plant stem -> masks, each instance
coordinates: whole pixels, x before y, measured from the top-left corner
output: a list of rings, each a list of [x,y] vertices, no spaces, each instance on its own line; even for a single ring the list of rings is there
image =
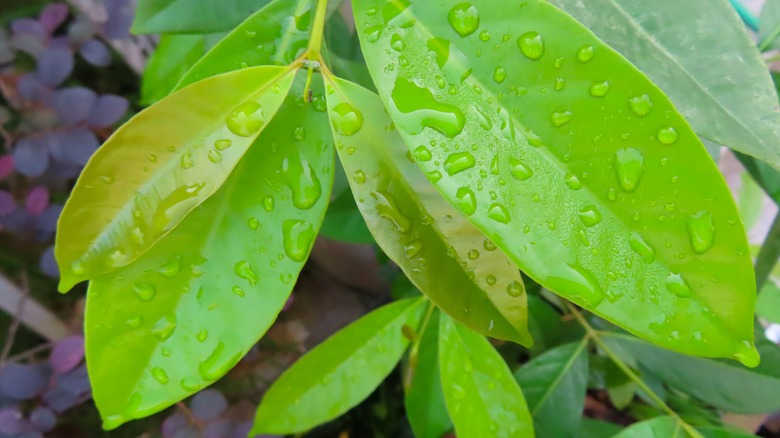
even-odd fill
[[[768,279],[772,270],[780,257],[780,212],[774,220],[769,232],[760,251],[756,260],[755,268],[757,289],[760,291]]]
[[[565,305],[583,327],[586,330],[587,336],[593,340],[626,376],[636,383],[639,388],[662,410],[672,417],[676,419],[689,436],[696,438],[702,437],[702,435],[687,423],[673,410],[627,365],[622,361],[602,339],[599,331],[595,330],[576,307],[567,301],[564,301]]]
[[[314,20],[314,24],[312,28],[311,38],[308,49],[308,60],[319,60],[324,36],[324,28],[326,16],[328,0],[318,0],[317,7]]]
[[[417,366],[417,362],[419,355],[419,348],[420,342],[426,330],[436,306],[434,306],[429,300],[428,305],[428,310],[421,326],[418,328],[417,333],[410,350],[409,359],[409,363],[404,384],[405,389],[408,389],[411,384]]]

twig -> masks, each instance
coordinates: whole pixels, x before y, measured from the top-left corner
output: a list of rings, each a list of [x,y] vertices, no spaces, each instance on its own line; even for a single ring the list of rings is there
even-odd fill
[[[202,421],[198,419],[186,405],[182,401],[175,404],[177,407],[183,414],[187,419],[189,423],[193,425],[200,430],[204,430],[205,426]]]
[[[20,362],[25,360],[33,356],[38,353],[45,351],[53,347],[55,343],[48,342],[39,345],[16,355],[12,356],[7,359],[6,363],[11,363]]]
[[[15,339],[16,334],[21,320],[21,316],[24,310],[24,307],[29,296],[29,279],[26,271],[23,271],[21,275],[21,287],[23,295],[18,304],[17,310],[13,316],[13,319],[7,333],[3,348],[0,354],[0,368],[6,363]]]

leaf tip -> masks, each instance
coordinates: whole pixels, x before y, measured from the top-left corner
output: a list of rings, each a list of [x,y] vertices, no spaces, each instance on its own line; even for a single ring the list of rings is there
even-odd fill
[[[736,352],[733,357],[747,367],[752,368],[757,367],[760,363],[761,359],[759,354],[754,344],[748,341],[743,341],[745,342],[739,344]]]

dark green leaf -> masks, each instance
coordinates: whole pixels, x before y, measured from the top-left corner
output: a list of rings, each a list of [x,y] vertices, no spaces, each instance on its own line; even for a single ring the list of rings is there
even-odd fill
[[[341,415],[367,397],[396,366],[409,342],[404,333],[406,326],[415,331],[428,302],[421,298],[412,298],[382,307],[340,331],[304,356],[282,375],[266,393],[257,412],[252,434],[290,434],[305,431]]]
[[[93,280],[88,293],[86,320],[87,356],[95,401],[109,429],[126,421],[155,413],[207,386],[229,371],[269,328],[286,302],[310,250],[326,209],[334,162],[333,143],[326,115],[302,104],[299,98],[305,76],[301,73],[295,88],[279,112],[218,192],[186,216],[179,225],[139,259],[125,267]],[[303,124],[307,127],[305,141],[296,141],[297,128]]]
[[[161,238],[177,226],[184,216],[217,191],[247,150],[271,120],[286,96],[294,76],[290,69],[278,67],[256,67],[212,78],[175,93],[137,115],[112,135],[93,156],[80,177],[59,220],[55,253],[61,271],[60,290],[65,292],[80,281],[94,278],[127,265],[149,249]]]
[[[374,244],[375,242],[363,219],[363,217],[358,209],[351,192],[347,190],[340,195],[330,203],[326,216],[321,229],[320,234],[324,236],[341,242],[367,244]]]
[[[409,157],[408,153],[385,111],[378,96],[352,83],[333,78],[329,85],[327,100],[338,152],[360,209],[372,234],[389,258],[396,262],[413,283],[440,308],[479,333],[528,345],[533,344],[527,329],[527,305],[521,276],[509,259],[441,197]]]
[[[620,426],[603,421],[589,418],[583,418],[581,422],[578,438],[611,438],[622,430]]]
[[[132,32],[139,34],[164,33],[190,33],[201,34],[225,31],[232,29],[248,16],[266,4],[269,0],[139,0],[132,28]]]
[[[759,31],[760,47],[761,51],[772,49],[776,49],[780,48],[780,0],[766,0],[761,13],[760,27]]]
[[[745,233],[726,184],[697,137],[664,94],[635,67],[573,19],[543,0],[500,2],[481,0],[458,4],[448,11],[437,2],[413,2],[406,0],[354,0],[355,18],[369,69],[390,114],[424,172],[442,194],[537,282],[636,334],[671,349],[704,356],[733,357],[753,365],[759,361],[753,346],[754,278]]]
[[[442,384],[448,411],[454,423],[456,434],[462,438],[475,438],[487,436],[534,437],[533,421],[520,388],[502,357],[484,337],[458,324],[445,315],[442,314],[439,339],[439,360]]]
[[[758,298],[756,312],[758,316],[776,324],[780,324],[780,289],[771,279],[765,283]]]
[[[758,438],[754,435],[744,431],[728,429],[724,428],[708,427],[702,427],[697,429],[706,438]]]
[[[588,375],[587,338],[580,342],[568,344],[554,349],[532,360],[517,371],[515,375],[522,389],[533,417],[537,434],[541,437],[559,437],[574,436],[579,426],[584,406]]]
[[[631,426],[614,436],[614,438],[687,438],[688,436],[683,429],[678,421],[674,418],[667,416],[663,416],[637,423]]]

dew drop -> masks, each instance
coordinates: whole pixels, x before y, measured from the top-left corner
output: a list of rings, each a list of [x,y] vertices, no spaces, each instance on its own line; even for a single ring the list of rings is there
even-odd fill
[[[595,51],[593,46],[589,45],[584,45],[578,50],[577,54],[577,58],[579,62],[584,63],[588,63],[593,59]]]
[[[188,151],[181,156],[181,159],[180,164],[183,169],[189,169],[193,167],[194,166],[194,162],[192,156],[192,152]]]
[[[565,181],[566,186],[570,188],[572,190],[578,190],[582,189],[583,185],[581,181],[576,175],[572,173],[568,173],[565,177],[564,181]]]
[[[297,154],[294,154],[289,157],[285,158],[282,163],[282,178],[291,191],[293,196],[293,205],[297,208],[303,210],[307,210],[311,208],[315,205],[322,195],[322,185],[313,168],[307,161]]]
[[[273,197],[269,196],[268,196],[263,199],[262,203],[263,207],[266,212],[271,212],[274,210],[275,204]]]
[[[465,115],[457,107],[439,102],[434,98],[432,92],[426,88],[421,88],[411,81],[399,77],[396,81],[392,93],[392,99],[401,114],[399,122],[408,131],[413,134],[418,134],[426,127],[433,129],[450,138],[454,138],[462,132],[466,121]]]
[[[257,218],[254,217],[250,217],[247,222],[247,226],[252,230],[256,230],[259,228],[260,224]]]
[[[599,98],[604,97],[609,93],[610,89],[610,84],[607,80],[602,82],[597,82],[592,84],[589,89],[589,93],[591,96]]]
[[[420,241],[414,241],[405,246],[404,251],[406,258],[412,259],[418,255],[422,250],[424,244]]]
[[[595,206],[588,206],[579,211],[578,215],[583,224],[588,227],[593,227],[597,225],[602,221],[602,217],[601,213],[597,210]]]
[[[530,179],[534,174],[533,170],[517,159],[511,158],[509,160],[510,170],[510,174],[516,179],[520,181],[524,181]]]
[[[201,343],[206,341],[208,338],[209,333],[208,330],[204,329],[200,331],[199,331],[196,336],[196,340]]]
[[[177,318],[175,314],[169,314],[157,321],[157,322],[153,328],[152,332],[160,341],[164,341],[171,337],[175,330],[177,326]]]
[[[583,268],[572,264],[568,264],[556,272],[556,275],[548,277],[547,285],[552,291],[564,290],[569,292],[572,296],[573,300],[592,308],[598,306],[606,297],[602,289],[591,273]]]
[[[248,281],[251,286],[255,286],[259,279],[256,273],[251,266],[247,260],[241,260],[234,265],[234,272],[238,277]]]
[[[644,171],[644,157],[637,149],[623,149],[617,151],[615,155],[615,167],[617,179],[620,186],[625,192],[630,193],[634,192],[638,187]]]
[[[646,263],[650,264],[654,262],[656,255],[654,248],[646,242],[642,236],[638,233],[634,232],[629,238],[629,242],[630,248],[642,258]]]
[[[504,67],[499,66],[495,69],[493,78],[496,83],[501,84],[505,81],[507,77],[507,73]]]
[[[523,295],[525,291],[525,290],[522,284],[517,281],[512,281],[507,287],[507,292],[509,296],[514,297],[519,297]]]
[[[219,151],[215,150],[210,150],[208,153],[208,158],[212,163],[217,164],[223,161],[223,159],[222,155]]]
[[[412,222],[405,216],[402,213],[397,200],[392,194],[383,191],[379,191],[371,195],[377,200],[376,207],[379,216],[391,222],[399,232],[405,234],[412,230]]]
[[[560,91],[564,89],[566,84],[566,82],[564,78],[559,78],[556,78],[554,88],[556,91]]]
[[[419,162],[429,162],[432,158],[432,154],[430,150],[425,146],[420,146],[414,150],[414,155],[415,159]]]
[[[685,298],[690,297],[693,293],[685,280],[680,274],[676,274],[672,273],[667,278],[665,283],[666,289],[681,298]]]
[[[564,126],[570,122],[573,116],[572,112],[568,111],[556,111],[551,114],[550,120],[551,124],[555,127],[560,127]]]
[[[510,215],[506,207],[501,204],[495,203],[489,207],[488,213],[488,217],[493,220],[500,223],[504,224],[508,224],[510,221]]]
[[[467,187],[462,187],[457,190],[456,197],[457,203],[460,209],[464,215],[469,216],[473,215],[476,211],[477,207],[477,202],[475,193]]]
[[[444,168],[448,175],[452,176],[459,173],[474,167],[476,164],[476,160],[472,154],[468,152],[461,152],[459,153],[455,153],[448,156],[444,164]]]
[[[483,248],[487,251],[494,251],[498,248],[497,247],[494,242],[493,242],[489,239],[485,239],[483,243]]]
[[[652,100],[649,95],[643,93],[643,95],[629,99],[629,106],[632,112],[636,115],[640,117],[644,117],[648,115],[652,112],[653,108]]]
[[[360,170],[356,170],[354,174],[353,178],[356,183],[359,184],[364,184],[366,181],[366,176],[364,172]]]
[[[448,20],[453,29],[462,37],[465,37],[472,34],[479,28],[480,18],[478,10],[471,3],[460,3],[451,9],[448,14]]]
[[[532,60],[537,60],[541,59],[545,51],[545,47],[543,39],[539,33],[533,31],[525,33],[518,38],[518,46],[525,57]]]
[[[713,246],[716,229],[713,220],[712,214],[706,211],[701,211],[693,215],[689,216],[686,222],[687,229],[690,237],[690,242],[694,252],[700,255],[706,253]]]
[[[659,142],[665,145],[673,145],[679,140],[679,136],[676,130],[672,127],[667,127],[659,129],[657,133],[657,137]]]
[[[222,151],[227,149],[231,147],[233,143],[232,140],[228,139],[220,139],[222,140],[217,140],[214,145],[215,147],[218,151]]]
[[[480,256],[480,255],[479,251],[474,249],[475,250],[470,250],[467,255],[470,260],[477,260]]]
[[[496,284],[497,282],[497,278],[493,275],[489,275],[486,277],[486,281],[488,285],[492,286]]]
[[[143,302],[150,302],[155,298],[156,294],[156,288],[154,285],[147,283],[135,283],[133,288],[134,292],[139,300]]]
[[[283,240],[285,251],[288,257],[294,261],[299,262],[305,261],[316,237],[316,233],[313,226],[309,223],[301,220],[288,220],[283,223]]]
[[[234,134],[243,137],[250,137],[257,133],[262,127],[265,121],[263,110],[259,103],[251,101],[243,104],[237,108],[227,117],[226,122],[229,130]]]
[[[335,106],[331,112],[331,122],[335,130],[339,135],[348,136],[352,136],[361,130],[364,124],[364,119],[362,113],[351,105],[347,103],[340,103]]]
[[[232,293],[240,297],[245,297],[246,293],[245,292],[241,287],[237,286],[233,286],[232,289]]]
[[[156,367],[151,370],[152,377],[161,384],[165,385],[169,382],[169,378],[167,374],[163,368],[159,367]]]

